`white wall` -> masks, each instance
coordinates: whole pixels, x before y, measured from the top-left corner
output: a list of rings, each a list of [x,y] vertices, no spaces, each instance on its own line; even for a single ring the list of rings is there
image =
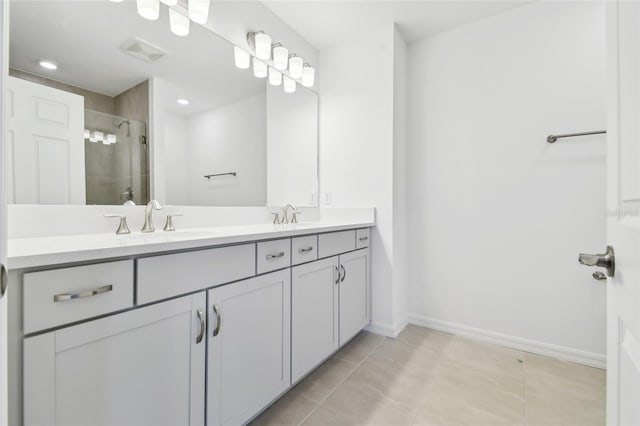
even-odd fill
[[[266,204],[266,102],[265,93],[223,107],[186,117],[179,117],[164,111],[163,128],[166,202],[175,205],[216,206],[257,206]],[[236,172],[238,176],[223,176],[206,179],[203,175]],[[247,125],[248,118],[251,124]]]
[[[605,137],[597,136],[562,140],[552,145],[545,142],[547,134],[605,129],[605,16],[603,3],[569,2],[538,2],[444,33],[409,46],[409,197],[410,309],[423,324],[467,327],[519,338],[524,342],[565,352],[602,361],[605,350],[605,284],[591,279],[591,270],[577,264],[577,253],[602,251],[605,246]]]
[[[186,118],[166,111],[162,124],[164,131],[164,145],[165,177],[166,203],[173,205],[189,205],[188,194],[188,185],[189,161],[188,162],[189,133]]]
[[[394,91],[393,96],[393,227],[394,254],[393,283],[393,322],[394,330],[399,330],[406,324],[408,312],[408,283],[407,234],[407,145],[408,141],[407,128],[407,45],[397,28],[394,28],[393,38],[394,42],[393,71],[394,75],[393,82]]]
[[[402,102],[401,97],[394,97],[394,71],[402,73],[402,65],[394,66],[394,49],[403,47],[391,23],[361,34],[349,41],[320,52],[320,64],[323,74],[320,86],[320,166],[321,194],[331,193],[332,205],[343,206],[376,206],[376,226],[372,234],[372,315],[372,330],[392,336],[397,330],[398,318],[404,318],[406,314],[394,312],[394,297],[401,297],[400,287],[407,284],[395,281],[401,277],[394,266],[394,248],[399,243],[394,241],[394,190],[396,174],[394,170],[394,136],[402,137],[401,126],[394,127],[394,106]]]
[[[295,93],[286,93],[281,86],[267,85],[266,129],[267,135],[267,201],[274,206],[283,206],[291,202],[297,206],[317,206],[318,170],[318,101],[316,93],[299,86]]]

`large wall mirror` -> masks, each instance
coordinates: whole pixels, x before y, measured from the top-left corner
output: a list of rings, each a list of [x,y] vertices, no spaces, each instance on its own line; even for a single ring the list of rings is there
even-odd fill
[[[233,45],[204,27],[191,22],[190,35],[181,38],[170,31],[167,7],[162,7],[159,20],[149,21],[137,15],[135,2],[85,1],[10,1],[10,51],[8,93],[8,139],[11,161],[8,195],[13,204],[144,204],[154,198],[172,205],[237,206],[283,205],[290,202],[302,206],[317,206],[317,94],[299,84],[295,93],[285,93],[280,86],[270,86],[266,79],[255,78],[251,70],[235,68]]]

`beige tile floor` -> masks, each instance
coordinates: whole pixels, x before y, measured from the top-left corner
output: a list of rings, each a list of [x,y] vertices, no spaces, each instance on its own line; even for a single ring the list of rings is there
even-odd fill
[[[408,326],[397,339],[382,338],[364,331],[252,422],[252,426],[277,425],[379,425],[383,426],[424,425],[444,426],[453,425],[491,426],[498,425],[563,426],[605,425],[605,374],[602,370],[475,341],[414,326]]]

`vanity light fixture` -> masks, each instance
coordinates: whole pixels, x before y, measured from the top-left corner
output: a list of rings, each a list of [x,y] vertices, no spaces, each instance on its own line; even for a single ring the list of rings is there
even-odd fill
[[[190,27],[190,22],[189,18],[185,16],[173,8],[169,8],[169,14],[170,28],[173,33],[179,36],[188,36]]]
[[[90,131],[88,129],[84,129],[84,139],[90,139],[91,135],[90,136]]]
[[[160,4],[159,0],[136,0],[137,10],[140,16],[146,19],[151,20],[156,20],[159,18]]]
[[[202,24],[206,24],[208,20],[209,9],[210,5],[210,0],[188,0],[188,14],[190,19],[197,23]]]
[[[263,31],[261,30],[257,32],[249,32],[247,35],[247,40],[248,44],[252,47],[256,54],[259,59],[267,60],[271,58],[271,53],[272,41],[270,36]]]
[[[306,62],[303,66],[302,73],[302,85],[306,87],[311,87],[314,85],[315,69],[312,67],[307,63]]]
[[[57,70],[58,68],[58,66],[54,63],[50,61],[46,60],[39,60],[38,62],[40,66],[48,70]]]
[[[104,139],[104,133],[100,131],[95,131],[93,134],[94,139],[97,141],[103,141]]]
[[[273,60],[275,69],[280,70],[278,71],[283,71],[287,69],[289,56],[288,49],[284,47],[281,43],[276,43],[273,47]]]
[[[282,73],[274,68],[269,67],[268,72],[269,70],[269,83],[274,86],[280,86],[282,83]]]
[[[303,68],[303,64],[304,62],[302,58],[294,54],[289,56],[289,73],[292,78],[297,79],[302,78]]]
[[[234,59],[236,67],[240,69],[248,69],[250,66],[250,55],[246,52],[240,48],[234,45]]]
[[[107,134],[107,136],[103,143],[108,144],[115,144],[117,140],[117,136],[114,134]]]
[[[267,66],[266,64],[255,57],[253,59],[253,68],[254,76],[258,78],[265,78],[267,75]]]
[[[283,75],[284,85],[284,91],[287,93],[294,93],[296,90],[296,81],[289,77],[285,75],[284,77]]]
[[[179,103],[181,105],[189,105],[189,100],[182,98],[178,99],[177,98],[177,103]]]

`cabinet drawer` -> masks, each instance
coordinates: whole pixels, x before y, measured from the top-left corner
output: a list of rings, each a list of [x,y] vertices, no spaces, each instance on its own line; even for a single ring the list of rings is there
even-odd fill
[[[291,243],[290,239],[282,239],[273,241],[263,242],[257,244],[257,270],[258,274],[289,267],[291,263],[291,258],[290,251]]]
[[[28,333],[104,314],[133,306],[133,260],[122,261],[28,273],[24,274],[24,332]]]
[[[137,304],[142,304],[175,296],[188,293],[245,278],[255,275],[255,244],[245,244],[235,246],[143,258],[137,260]]]
[[[317,243],[317,235],[313,235],[311,236],[298,237],[292,239],[292,265],[295,265],[315,260],[318,258]]]
[[[349,231],[334,232],[332,233],[320,234],[318,238],[318,244],[319,258],[322,258],[331,256],[346,252],[355,250],[356,246],[355,230],[347,230]]]
[[[368,228],[362,228],[364,229],[360,229],[356,230],[356,249],[359,249],[369,247],[370,241],[370,229]]]

